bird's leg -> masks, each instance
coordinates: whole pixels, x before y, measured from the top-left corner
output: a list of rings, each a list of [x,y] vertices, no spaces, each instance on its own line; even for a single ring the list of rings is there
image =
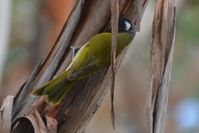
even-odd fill
[[[78,51],[79,51],[80,47],[78,47],[70,46],[70,47],[72,50],[72,58],[74,58]]]
[[[80,78],[81,79],[80,77],[83,77],[80,75],[84,74],[84,71],[80,71],[82,70],[75,72],[71,74],[68,78],[69,81],[72,81]]]
[[[76,72],[74,72],[67,78],[71,81],[75,80],[79,80],[87,77],[101,70],[105,70],[103,69],[104,68],[100,69],[92,65],[88,65],[88,66]]]

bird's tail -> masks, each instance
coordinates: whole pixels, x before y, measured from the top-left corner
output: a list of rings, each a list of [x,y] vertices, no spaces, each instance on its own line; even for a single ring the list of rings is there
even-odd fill
[[[43,86],[39,88],[34,89],[32,93],[33,95],[38,96],[46,95],[47,97],[46,102],[47,100],[47,103],[52,105],[56,105],[60,104],[60,103],[64,98],[64,97],[68,91],[69,91],[72,86],[74,82],[75,81],[71,81],[67,79],[67,71],[64,72],[64,73],[60,75],[56,78],[48,82]]]

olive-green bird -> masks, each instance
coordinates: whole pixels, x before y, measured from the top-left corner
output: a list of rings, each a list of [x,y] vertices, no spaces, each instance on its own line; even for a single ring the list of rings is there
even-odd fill
[[[46,100],[48,104],[55,105],[60,104],[60,103],[64,98],[66,94],[75,83],[79,80],[87,77],[98,71],[109,67],[111,60],[111,37],[112,39],[111,33],[107,32],[103,33],[101,33],[94,36],[85,44],[81,47],[66,70],[55,78],[48,82],[43,86],[39,88],[34,89],[32,93],[32,94],[36,96],[47,95]],[[118,56],[125,47],[131,42],[134,37],[135,33],[134,25],[127,19],[123,18],[120,18],[119,21],[118,30],[117,41],[116,56]]]

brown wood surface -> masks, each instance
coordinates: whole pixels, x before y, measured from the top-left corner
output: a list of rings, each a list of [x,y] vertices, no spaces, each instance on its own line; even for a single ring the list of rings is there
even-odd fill
[[[18,118],[23,118],[24,115],[32,114],[32,110],[36,106],[41,115],[43,115],[47,112],[57,119],[59,125],[58,128],[58,132],[68,132],[66,133],[82,132],[89,121],[93,115],[100,106],[104,96],[109,88],[107,86],[109,82],[110,76],[110,70],[105,70],[96,74],[93,76],[82,80],[77,83],[71,90],[66,97],[63,103],[58,107],[50,107],[46,105],[44,100],[42,97],[36,100],[36,98],[29,95],[32,89],[36,86],[41,86],[47,81],[53,78],[53,76],[62,71],[66,68],[71,60],[71,55],[69,46],[72,44],[74,46],[81,46],[87,41],[94,35],[102,31],[106,26],[110,20],[111,15],[110,12],[110,1],[104,0],[77,0],[74,8],[61,33],[56,42],[56,46],[54,48],[54,52],[51,53],[52,59],[48,58],[48,62],[51,62],[47,66],[47,68],[43,68],[43,66],[46,61],[40,63],[26,83],[18,94],[14,105],[13,118],[13,122]],[[139,29],[141,19],[145,8],[147,4],[147,0],[120,0],[120,14],[130,19],[137,27]],[[13,132],[17,133],[20,128],[31,132],[29,128],[23,128],[26,127],[22,124],[19,124],[18,127],[13,129]],[[45,71],[44,72],[40,70],[42,69]],[[35,106],[33,108],[33,102]],[[123,56],[126,52],[125,50]],[[120,61],[123,57],[122,55]]]
[[[150,71],[150,85],[149,100],[148,98],[149,104],[149,123],[150,127],[148,127],[150,133],[164,133],[165,129],[164,130],[166,117],[169,90],[169,86],[170,82],[172,67],[173,51],[174,47],[175,31],[175,13],[174,0],[157,0],[155,8],[155,12],[153,21],[153,25],[151,51],[150,60],[151,58]]]

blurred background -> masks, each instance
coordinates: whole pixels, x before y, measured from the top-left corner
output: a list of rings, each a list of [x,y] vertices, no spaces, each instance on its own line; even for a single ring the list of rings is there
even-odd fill
[[[0,3],[0,104],[6,95],[15,95],[19,88],[25,81],[30,74],[36,64],[41,57],[45,57],[54,43],[58,35],[74,4],[74,0],[36,0],[32,1],[22,0],[1,0]],[[115,96],[116,124],[116,130],[114,131],[111,126],[110,107],[110,102],[109,95],[107,95],[100,108],[94,116],[86,129],[88,133],[116,133],[140,133],[145,132],[146,122],[146,98],[148,83],[149,71],[148,73],[149,63],[149,58],[151,38],[151,28],[154,10],[154,0],[148,4],[142,21],[141,30],[136,36],[136,38],[130,47],[121,67],[117,75],[117,82]],[[198,26],[199,19],[198,15],[199,9],[199,0],[176,0],[177,12],[177,27],[174,56],[172,77],[171,81],[168,114],[166,130],[167,133],[199,133],[199,44],[199,24]]]

